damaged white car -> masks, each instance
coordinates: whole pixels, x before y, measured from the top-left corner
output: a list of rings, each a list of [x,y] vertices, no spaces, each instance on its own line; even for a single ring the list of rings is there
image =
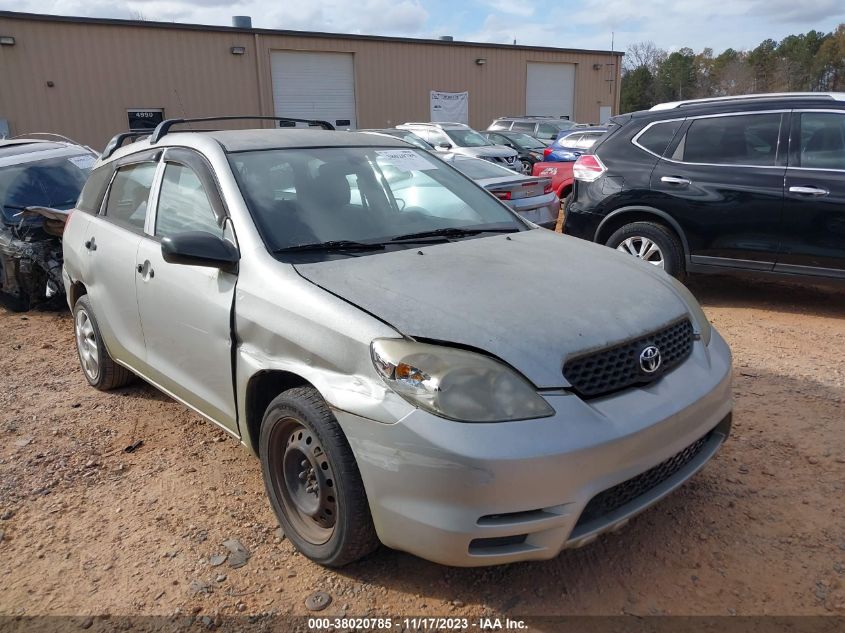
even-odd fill
[[[93,150],[58,135],[33,135],[0,140],[0,303],[11,310],[24,311],[63,291],[61,278],[62,258],[61,237],[68,212],[75,204],[97,155]]]

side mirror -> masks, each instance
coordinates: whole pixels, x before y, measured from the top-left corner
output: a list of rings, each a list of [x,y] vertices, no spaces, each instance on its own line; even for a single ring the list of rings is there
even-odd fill
[[[437,145],[437,148],[442,150],[446,150],[447,151],[452,149],[452,145],[450,143],[446,142],[442,142]]]
[[[239,253],[235,246],[222,238],[207,232],[199,231],[181,233],[170,237],[164,237],[161,242],[161,250],[163,259],[169,263],[217,268],[225,272],[236,274],[238,269]]]

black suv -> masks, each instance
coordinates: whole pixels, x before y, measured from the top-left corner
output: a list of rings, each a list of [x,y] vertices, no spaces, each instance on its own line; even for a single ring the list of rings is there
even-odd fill
[[[845,93],[789,93],[718,98],[660,104],[650,110],[613,117],[608,134],[574,164],[575,187],[567,209],[564,232],[613,247],[641,258],[680,278],[687,272],[753,271],[776,274],[845,279]]]

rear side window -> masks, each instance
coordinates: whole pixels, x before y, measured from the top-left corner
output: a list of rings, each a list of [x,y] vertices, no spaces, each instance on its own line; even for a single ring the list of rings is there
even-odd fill
[[[535,124],[530,122],[514,122],[512,128],[513,131],[532,132],[534,131]]]
[[[668,146],[683,122],[683,120],[656,123],[644,131],[637,139],[638,144],[655,154],[662,156]]]
[[[87,180],[83,188],[76,206],[78,210],[94,214],[98,213],[111,177],[113,173],[113,164],[104,165],[92,171]]]
[[[537,134],[538,138],[542,138],[553,139],[556,137],[560,130],[559,128],[553,125],[543,123],[538,126]]]
[[[776,163],[778,138],[780,133],[781,114],[754,114],[705,118],[693,120],[684,138],[672,158],[682,155],[680,159],[686,162],[732,165],[772,166]]]
[[[166,237],[189,231],[204,231],[222,237],[222,230],[218,225],[212,205],[197,175],[189,167],[175,163],[168,163],[165,168],[160,191],[156,217],[155,236]]]
[[[800,114],[800,166],[805,168],[845,170],[845,115],[836,113],[806,112]]]
[[[115,175],[108,196],[105,214],[110,220],[135,230],[142,231],[144,227],[150,191],[157,163],[145,162],[125,166],[119,169]]]

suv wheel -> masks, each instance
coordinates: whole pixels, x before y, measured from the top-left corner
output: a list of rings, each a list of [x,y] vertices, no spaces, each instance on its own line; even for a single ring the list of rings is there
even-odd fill
[[[527,160],[523,160],[521,163],[521,174],[531,176],[533,171],[533,164]]]
[[[75,337],[79,360],[85,376],[90,385],[99,390],[105,391],[124,386],[131,382],[134,376],[130,371],[115,362],[109,355],[102,340],[96,320],[93,314],[88,296],[84,294],[76,303],[73,309]]]
[[[625,225],[612,234],[606,243],[610,247],[638,258],[662,269],[674,277],[682,279],[684,275],[683,256],[683,250],[680,242],[671,230],[660,224],[649,222],[636,222]]]
[[[341,429],[327,404],[313,387],[297,387],[284,392],[269,404],[262,423],[259,444],[264,482],[273,509],[286,535],[300,552],[321,565],[338,567],[362,558],[376,549],[379,544],[374,528],[364,487],[353,454]]]

